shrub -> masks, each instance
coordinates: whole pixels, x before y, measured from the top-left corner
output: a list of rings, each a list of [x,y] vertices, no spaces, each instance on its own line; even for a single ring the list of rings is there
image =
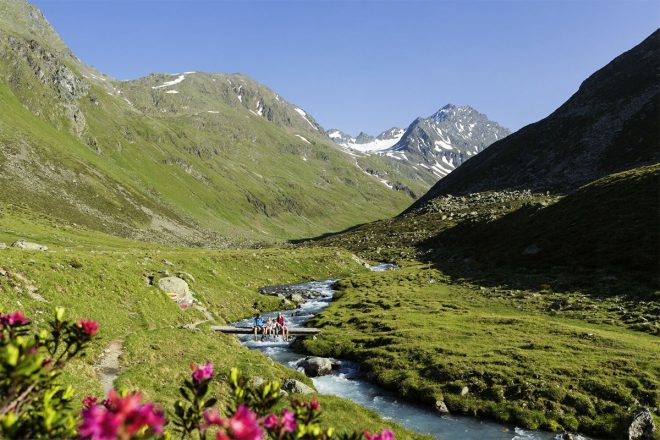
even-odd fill
[[[119,392],[112,390],[101,403],[97,397],[88,396],[83,399],[83,408],[78,415],[72,404],[73,388],[63,388],[59,380],[60,371],[70,360],[84,355],[85,350],[98,330],[98,322],[84,318],[76,322],[64,320],[64,309],[58,308],[48,330],[33,332],[30,321],[21,311],[0,315],[0,438],[60,439],[77,438],[84,440],[142,439],[172,436],[165,429],[167,422],[163,411],[152,403],[142,402],[141,392]],[[217,440],[262,440],[267,439],[290,440],[298,439],[325,440],[332,437],[341,440],[394,440],[394,434],[388,430],[372,434],[368,432],[338,435],[333,436],[334,429],[320,427],[320,406],[316,398],[308,402],[293,400],[288,407],[275,411],[281,400],[280,385],[276,380],[256,386],[233,368],[228,379],[233,399],[221,405],[215,397],[209,396],[209,385],[214,373],[213,363],[192,365],[192,374],[179,389],[183,399],[175,402],[173,428],[181,437],[206,439],[210,433]]]

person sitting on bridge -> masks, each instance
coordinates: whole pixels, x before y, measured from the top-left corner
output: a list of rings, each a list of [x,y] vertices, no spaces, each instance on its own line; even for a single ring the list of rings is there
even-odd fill
[[[286,324],[286,320],[282,313],[278,313],[278,315],[276,319],[277,326],[282,332],[282,338],[286,343],[288,340],[289,336],[289,332],[288,328]]]
[[[262,341],[264,340],[265,332],[264,321],[259,312],[257,312],[253,320],[253,327],[254,339],[256,342],[257,338],[257,334],[259,331],[262,335],[261,339]]]

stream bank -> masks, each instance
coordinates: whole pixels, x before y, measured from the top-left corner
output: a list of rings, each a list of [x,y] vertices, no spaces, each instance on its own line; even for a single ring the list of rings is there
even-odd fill
[[[338,369],[333,370],[331,374],[312,378],[312,382],[319,393],[333,395],[348,399],[377,412],[384,418],[395,422],[409,429],[443,439],[482,440],[549,440],[561,438],[557,434],[540,431],[531,431],[465,416],[447,415],[441,416],[433,409],[405,401],[393,393],[367,381],[358,364],[348,361],[342,360]],[[330,302],[335,292],[333,288],[336,279],[330,279],[286,286],[288,290],[313,292],[308,300],[300,305],[298,309],[280,311],[286,318],[290,327],[302,327],[306,321],[325,308]],[[279,338],[263,341],[254,341],[251,335],[238,337],[244,346],[258,350],[274,360],[293,369],[299,369],[298,364],[305,356],[293,351],[289,343],[282,342]],[[236,326],[251,326],[252,318],[232,323]],[[376,272],[391,269],[392,265],[379,265],[371,268]],[[263,313],[264,319],[276,316],[278,312]],[[576,436],[579,440],[587,440],[583,437]]]

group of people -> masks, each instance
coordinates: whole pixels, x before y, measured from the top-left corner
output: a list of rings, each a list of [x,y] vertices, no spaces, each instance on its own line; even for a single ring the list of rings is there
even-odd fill
[[[276,336],[281,335],[284,342],[289,340],[289,331],[287,325],[286,318],[279,312],[276,318],[269,318],[265,321],[259,312],[257,312],[253,320],[253,328],[254,340],[257,341],[257,335],[260,334],[262,342],[267,336],[271,335]]]

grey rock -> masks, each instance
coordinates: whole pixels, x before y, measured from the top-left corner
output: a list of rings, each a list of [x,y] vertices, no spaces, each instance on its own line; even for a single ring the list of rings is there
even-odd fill
[[[265,381],[262,377],[258,376],[255,376],[252,380],[254,386],[255,386],[259,387],[265,383]]]
[[[165,277],[158,280],[158,287],[163,291],[182,308],[185,309],[193,305],[194,299],[187,283],[183,279],[176,277]]]
[[[579,440],[580,437],[578,435],[566,432],[559,434],[558,440]]]
[[[291,295],[290,300],[295,303],[300,304],[298,303],[302,303],[305,301],[302,295],[297,293]]]
[[[463,396],[467,395],[469,392],[469,388],[466,386],[464,386],[461,390],[460,395]]]
[[[164,265],[171,266],[175,265],[171,262],[165,259],[163,259],[162,262]]]
[[[440,414],[448,414],[450,413],[444,401],[439,400],[435,402],[435,407],[436,411]]]
[[[30,250],[47,251],[48,247],[46,246],[31,242],[24,240],[18,240],[12,244],[12,247],[26,250]]]
[[[7,247],[7,245],[5,243],[1,242],[0,243],[0,249],[6,249]]]
[[[330,374],[333,368],[332,362],[329,358],[315,357],[308,357],[298,362],[297,366],[303,368],[305,374],[309,377],[315,377]]]
[[[186,281],[180,278],[176,277],[165,277],[158,280],[158,287],[165,292],[168,293],[185,294],[189,292],[189,287]]]
[[[286,379],[281,386],[283,390],[291,393],[302,394],[308,394],[315,393],[315,390],[303,383],[297,380],[293,379]]]
[[[628,440],[651,440],[653,436],[653,432],[655,428],[654,422],[649,410],[646,408],[642,408],[633,418],[628,430]]]

